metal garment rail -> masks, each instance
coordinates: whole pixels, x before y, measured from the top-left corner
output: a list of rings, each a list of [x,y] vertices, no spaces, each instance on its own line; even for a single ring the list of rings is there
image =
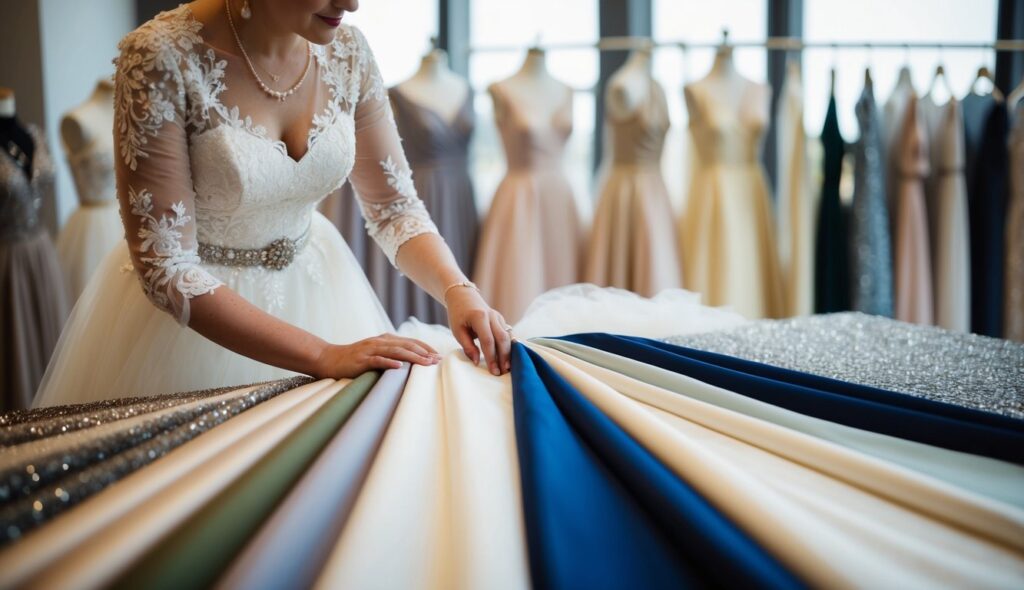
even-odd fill
[[[826,42],[806,41],[796,37],[771,37],[763,40],[747,41],[736,41],[728,40],[725,45],[735,48],[762,48],[772,51],[801,51],[805,49],[855,49],[864,50],[883,49],[992,50],[999,52],[1024,52],[1024,40],[999,40],[987,43],[977,42],[933,42],[853,41]],[[644,48],[662,49],[667,48],[675,48],[683,50],[698,49],[716,49],[723,46],[723,41],[704,41],[700,42],[670,41],[654,42],[646,37],[605,37],[594,43],[556,43],[535,45],[540,49],[551,51],[595,49],[601,51],[625,51]],[[523,51],[531,47],[521,45],[470,47],[468,53],[513,52]]]

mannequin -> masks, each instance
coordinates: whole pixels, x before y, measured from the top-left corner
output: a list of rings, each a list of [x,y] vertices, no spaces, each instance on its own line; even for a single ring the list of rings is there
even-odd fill
[[[453,123],[469,96],[470,89],[467,81],[449,69],[447,52],[436,47],[423,56],[418,70],[413,76],[396,86],[403,95],[421,106],[439,114],[449,124]]]
[[[509,105],[502,98],[507,97],[508,101],[515,104],[519,115],[528,119],[532,122],[547,125],[553,112],[563,107],[566,96],[570,91],[567,85],[551,76],[546,65],[546,55],[544,50],[536,46],[529,49],[526,57],[520,69],[510,77],[490,85],[489,90],[494,100],[496,117],[500,122],[509,115],[506,111]],[[504,97],[495,97],[497,87],[497,94],[504,93]]]
[[[712,69],[704,78],[683,88],[690,120],[689,128],[696,154],[685,211],[678,227],[686,288],[701,293],[703,302],[713,305],[729,305],[748,318],[778,317],[785,311],[770,204],[770,196],[759,154],[769,117],[770,97],[767,86],[747,79],[736,70],[726,32],[723,43],[717,51]]]
[[[651,54],[652,48],[649,42],[632,52],[624,65],[613,74],[609,82],[606,107],[614,117],[626,117],[633,113],[641,103],[647,99],[651,86]]]
[[[91,95],[84,102],[65,114],[61,122],[61,135],[65,151],[69,158],[100,142],[113,153],[113,139],[112,134],[114,115],[114,85],[109,78],[99,80]],[[72,166],[73,174],[77,173]]]
[[[17,163],[20,168],[29,176],[35,148],[33,139],[27,130],[16,118],[16,104],[14,90],[0,87],[0,145]]]
[[[0,87],[0,188],[0,412],[28,407],[39,384],[68,312],[68,303],[59,264],[49,234],[41,224],[39,210],[53,183],[53,168],[42,131],[34,125],[24,125],[16,119],[14,91]]]
[[[114,171],[115,150],[111,131],[114,125],[114,89],[110,79],[101,79],[89,97],[66,114],[61,121],[62,142],[75,183],[80,205],[67,220],[57,239],[57,250],[71,298],[76,301],[101,261],[123,236],[115,192]]]
[[[770,104],[770,90],[767,85],[754,82],[745,78],[736,70],[733,58],[733,47],[728,44],[728,32],[724,31],[722,44],[717,51],[711,70],[704,78],[683,87],[688,109],[692,111],[695,105],[694,92],[710,98],[734,112],[742,110],[749,116],[754,115],[758,121],[766,122],[769,120]],[[751,99],[745,99],[749,95]]]

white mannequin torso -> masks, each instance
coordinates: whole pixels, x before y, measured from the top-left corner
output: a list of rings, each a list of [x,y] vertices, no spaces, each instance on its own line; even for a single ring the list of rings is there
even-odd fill
[[[629,117],[647,98],[651,90],[652,76],[650,66],[650,49],[645,48],[634,51],[624,65],[612,75],[609,84],[606,107],[611,115],[617,118]]]
[[[770,103],[770,92],[768,86],[745,78],[735,68],[732,57],[732,48],[724,45],[718,52],[710,72],[702,79],[684,86],[684,96],[692,119],[693,114],[703,112],[702,104],[697,96],[704,97],[734,113],[744,112],[745,118],[766,124],[769,119]]]
[[[447,54],[442,50],[433,50],[422,58],[420,68],[413,76],[397,85],[398,90],[407,98],[417,104],[436,113],[449,124],[453,123],[464,105],[470,91],[468,82],[447,67]]]
[[[113,152],[113,138],[112,133],[114,117],[113,84],[108,80],[102,79],[87,100],[65,114],[61,122],[61,136],[67,156],[71,157],[95,145],[101,145]]]
[[[539,49],[530,49],[520,70],[510,77],[490,85],[489,90],[494,100],[496,120],[503,121],[510,114],[506,112],[508,105],[500,98],[505,98],[516,106],[518,116],[522,117],[530,123],[538,123],[546,125],[550,122],[553,114],[564,106],[567,94],[572,91],[567,85],[551,76],[546,67],[544,51]],[[501,97],[495,97],[496,88]]]

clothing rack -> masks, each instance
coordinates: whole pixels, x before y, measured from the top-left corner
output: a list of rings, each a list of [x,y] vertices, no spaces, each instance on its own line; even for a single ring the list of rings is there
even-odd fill
[[[1002,52],[1024,52],[1024,40],[998,40],[994,42],[903,42],[885,41],[873,42],[865,41],[809,42],[797,37],[781,37],[768,37],[763,40],[739,41],[728,40],[725,44],[734,48],[763,48],[770,51],[801,51],[807,49],[854,49],[869,50],[880,49],[991,50]],[[684,51],[694,49],[717,49],[724,44],[720,41],[703,41],[699,42],[673,41],[653,42],[649,37],[605,37],[594,43],[563,43],[541,44],[532,46],[549,51],[596,49],[600,51],[626,51],[642,48],[676,48]],[[471,53],[510,52],[520,51],[530,48],[520,45],[470,47],[467,51]]]

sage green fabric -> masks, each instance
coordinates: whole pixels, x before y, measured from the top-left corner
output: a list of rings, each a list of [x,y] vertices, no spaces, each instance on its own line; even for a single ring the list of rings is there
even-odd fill
[[[254,466],[174,530],[117,580],[115,588],[179,589],[208,587],[214,582],[321,450],[342,426],[378,380],[380,373],[373,372],[362,375],[347,385],[298,427]]]
[[[530,341],[558,350],[595,365],[694,399],[823,439],[842,446],[910,469],[980,495],[1024,509],[1024,467],[1010,463],[853,428],[805,415],[706,384],[696,387],[692,378],[594,348],[557,339],[539,338]]]

